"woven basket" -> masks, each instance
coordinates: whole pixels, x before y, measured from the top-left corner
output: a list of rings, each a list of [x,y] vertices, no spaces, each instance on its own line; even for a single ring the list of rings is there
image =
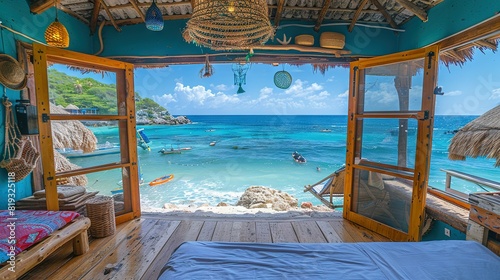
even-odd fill
[[[342,49],[344,47],[345,43],[345,37],[343,34],[334,32],[323,32],[320,36],[320,46],[324,48]]]
[[[299,45],[308,46],[313,46],[314,44],[314,37],[311,35],[299,35],[295,37],[295,44]]]
[[[104,196],[99,196],[94,198],[87,201],[86,204],[87,216],[91,221],[90,232],[91,236],[98,238],[105,237],[109,236],[114,234],[116,229],[115,220],[114,205],[114,201],[112,197]]]

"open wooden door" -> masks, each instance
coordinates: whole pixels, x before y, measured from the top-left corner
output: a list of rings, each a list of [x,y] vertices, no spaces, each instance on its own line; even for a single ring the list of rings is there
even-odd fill
[[[435,101],[434,91],[436,86],[438,59],[438,48],[434,46],[426,48],[368,59],[364,59],[351,63],[346,166],[344,210],[343,214],[345,218],[396,241],[417,241],[421,238],[429,170]]]
[[[45,46],[38,44],[33,44],[33,60],[35,77],[39,132],[44,185],[46,192],[48,210],[59,210],[59,204],[57,192],[57,185],[66,184],[79,176],[84,175],[94,179],[88,180],[87,189],[91,188],[95,191],[99,191],[100,186],[120,183],[123,188],[123,200],[118,210],[115,203],[116,222],[120,223],[140,216],[139,185],[139,176],[138,172],[133,71],[132,64]],[[116,149],[105,157],[100,156],[88,157],[83,153],[81,157],[70,164],[77,164],[79,168],[61,171],[55,170],[55,163],[54,154],[67,152],[59,145],[54,145],[53,130],[63,133],[68,132],[74,125],[70,122],[77,120],[97,129],[106,130],[106,138],[98,139],[98,143],[109,146],[101,149]],[[49,80],[48,68],[59,65],[59,69],[66,69],[70,68],[83,69],[81,74],[97,71],[108,79],[109,84],[91,85],[93,80],[82,78],[76,81],[74,87],[56,91],[59,82]],[[72,100],[77,99],[84,100],[85,108],[77,108],[72,111],[66,107],[66,111],[57,105],[61,105],[60,95],[67,94]],[[67,136],[68,141],[82,141],[83,133],[77,133]],[[101,189],[99,195],[112,195]],[[65,75],[58,72],[59,79]]]

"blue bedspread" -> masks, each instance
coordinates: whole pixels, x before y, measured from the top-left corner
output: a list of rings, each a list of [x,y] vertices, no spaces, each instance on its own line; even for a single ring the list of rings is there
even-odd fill
[[[314,244],[310,243],[236,243],[214,242],[184,242],[172,255],[159,279],[253,279],[395,279],[448,279],[500,279],[500,258],[479,243],[468,241],[432,241],[430,242],[387,242]]]

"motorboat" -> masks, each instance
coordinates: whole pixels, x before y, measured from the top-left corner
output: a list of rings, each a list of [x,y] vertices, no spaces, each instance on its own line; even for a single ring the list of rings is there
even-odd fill
[[[216,145],[216,141],[213,141],[209,143],[209,146],[215,146]]]
[[[306,161],[306,159],[300,154],[296,151],[292,153],[292,156],[295,162],[300,163],[305,163]]]
[[[157,153],[166,154],[181,154],[183,150],[184,151],[187,151],[193,149],[190,147],[186,147],[174,149],[172,146],[170,149],[167,149],[163,148]]]

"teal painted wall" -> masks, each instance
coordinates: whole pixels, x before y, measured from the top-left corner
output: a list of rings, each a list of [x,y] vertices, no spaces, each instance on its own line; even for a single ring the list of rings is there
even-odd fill
[[[27,3],[23,0],[0,0],[0,19],[4,25],[40,41],[45,42],[44,37],[44,32],[48,25],[53,22],[55,15],[55,8],[52,8],[39,15],[34,15],[30,13]],[[65,25],[70,35],[70,45],[69,49],[80,52],[91,53],[92,49],[92,41],[89,35],[89,29],[85,24],[62,12],[59,12],[59,21]],[[0,53],[5,53],[17,59],[15,40],[19,40],[32,43],[28,39],[14,34],[7,30],[3,30],[3,39],[0,45]],[[0,209],[7,209],[8,194],[7,173],[5,169],[0,168]],[[31,184],[31,175],[20,181],[15,184],[16,196],[16,200],[32,195]],[[3,158],[3,153],[5,129],[4,123],[5,111],[3,105],[0,105],[0,141],[1,155],[0,159]],[[14,104],[16,99],[20,99],[20,92],[7,89],[7,96]],[[0,92],[3,94],[4,87],[0,83]]]
[[[157,32],[147,30],[144,24],[140,24],[129,26],[124,26],[120,33],[112,26],[105,26],[102,33],[104,44],[104,50],[100,56],[131,56],[129,55],[142,56],[150,55],[157,56],[180,55],[199,55],[215,52],[206,48],[198,46],[194,44],[185,42],[182,36],[187,20],[182,20],[170,21],[166,20],[163,31]],[[293,44],[295,36],[302,34],[309,34],[315,36],[315,46],[319,48],[319,40],[321,32],[329,31],[343,33],[346,37],[346,44],[345,49],[351,50],[353,54],[360,54],[370,56],[385,54],[397,51],[398,47],[398,35],[394,32],[389,30],[360,27],[355,27],[352,33],[348,33],[347,26],[333,26],[329,27],[322,27],[319,33],[314,31],[311,27],[307,28],[295,27],[285,27],[277,30],[275,38],[282,40],[285,33],[288,38],[292,37],[291,45]],[[284,27],[288,24],[304,24],[304,22],[292,21],[283,21],[279,24]],[[98,50],[100,46],[97,35],[94,39],[94,49]],[[274,38],[274,41],[269,41],[266,45],[280,45]],[[306,25],[313,26],[310,22]],[[261,52],[270,52],[262,50]]]
[[[429,11],[428,16],[428,21],[424,23],[419,18],[414,17],[402,27],[407,31],[401,34],[400,51],[414,49],[429,45],[440,40],[450,36],[458,32],[481,22],[494,16],[500,12],[500,1],[496,0],[445,0]]]
[[[441,221],[435,220],[431,226],[430,230],[422,237],[422,241],[445,240],[464,240],[466,239],[466,235],[462,232]],[[445,229],[449,229],[450,231],[450,236],[445,235]]]

